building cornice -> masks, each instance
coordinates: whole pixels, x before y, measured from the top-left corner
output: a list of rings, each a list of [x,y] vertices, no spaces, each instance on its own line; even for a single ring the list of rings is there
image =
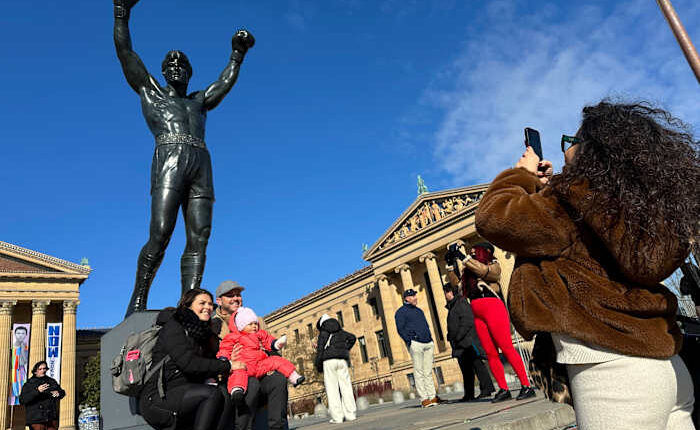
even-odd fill
[[[269,324],[273,321],[281,317],[307,305],[309,302],[317,300],[321,298],[345,287],[349,284],[356,282],[364,278],[373,277],[372,265],[368,265],[361,269],[348,275],[309,294],[264,316],[264,323]]]
[[[18,258],[26,259],[28,261],[45,265],[65,273],[68,272],[76,275],[80,275],[81,279],[86,279],[91,271],[91,267],[81,265],[64,260],[42,253],[25,248],[12,244],[6,242],[0,241],[0,254],[4,254]],[[62,274],[60,273],[54,273],[54,276]]]

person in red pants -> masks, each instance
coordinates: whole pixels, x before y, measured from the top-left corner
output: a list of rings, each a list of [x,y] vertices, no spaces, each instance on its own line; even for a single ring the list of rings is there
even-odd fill
[[[500,349],[518,376],[522,387],[517,397],[518,401],[535,396],[534,389],[530,386],[522,359],[513,346],[511,339],[510,319],[502,298],[500,286],[500,266],[494,256],[494,248],[489,242],[483,242],[475,245],[467,256],[459,255],[464,265],[461,282],[463,290],[463,295],[469,299],[474,316],[477,335],[485,351],[491,372],[494,376],[500,389],[493,398],[492,402],[499,402],[512,398],[505,377],[505,372],[499,356],[498,349]]]
[[[268,372],[276,370],[283,374],[295,387],[302,383],[305,378],[297,372],[294,365],[288,360],[280,356],[268,356],[262,349],[278,350],[286,346],[286,335],[276,340],[266,331],[260,329],[257,316],[251,308],[239,307],[235,317],[229,320],[229,332],[220,343],[219,350],[217,357],[221,359],[230,359],[234,345],[239,343],[242,347],[238,355],[238,360],[246,363],[246,369],[232,370],[227,382],[227,388],[234,402],[238,404],[243,402],[248,383],[249,375],[259,379]]]

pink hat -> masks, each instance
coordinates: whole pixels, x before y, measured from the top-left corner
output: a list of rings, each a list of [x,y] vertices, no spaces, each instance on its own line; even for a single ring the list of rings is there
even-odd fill
[[[253,322],[258,322],[258,317],[251,308],[244,307],[240,307],[237,311],[235,318],[235,323],[238,330],[241,331],[243,330],[245,326]]]

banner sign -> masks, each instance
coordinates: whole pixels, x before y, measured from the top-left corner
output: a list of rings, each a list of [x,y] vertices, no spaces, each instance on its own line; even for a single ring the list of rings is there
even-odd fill
[[[62,323],[48,323],[47,326],[46,353],[46,360],[48,364],[49,370],[47,371],[47,375],[56,380],[60,385],[61,365],[61,350],[62,328]]]
[[[18,405],[22,387],[27,379],[29,350],[30,328],[30,324],[26,323],[20,324],[15,322],[12,329],[12,336],[11,361],[12,365],[11,372],[11,390],[8,405]]]

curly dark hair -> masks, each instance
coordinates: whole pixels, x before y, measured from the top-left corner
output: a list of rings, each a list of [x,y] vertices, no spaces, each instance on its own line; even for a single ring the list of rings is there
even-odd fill
[[[653,242],[669,236],[661,232],[669,232],[680,241],[697,240],[700,222],[700,172],[699,143],[693,136],[689,126],[663,109],[654,107],[648,102],[630,103],[615,103],[606,99],[594,106],[584,106],[582,122],[577,135],[582,141],[573,162],[565,166],[561,174],[552,178],[550,184],[557,195],[566,199],[570,192],[570,186],[587,179],[591,196],[584,208],[584,212],[593,210],[615,221],[623,219],[629,234],[636,238],[636,245]]]

